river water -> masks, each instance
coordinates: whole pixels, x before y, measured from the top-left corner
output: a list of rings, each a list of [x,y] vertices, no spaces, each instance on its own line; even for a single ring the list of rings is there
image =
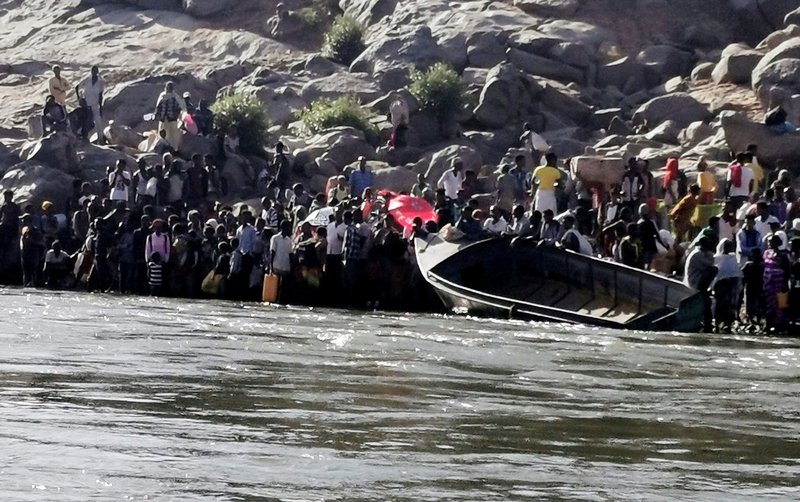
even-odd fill
[[[799,339],[623,332],[581,327],[438,316],[379,313],[364,315],[334,311],[7,289],[0,292],[5,313],[0,323],[0,500],[141,500],[322,501],[345,500],[710,500],[799,499],[800,495],[800,345]]]

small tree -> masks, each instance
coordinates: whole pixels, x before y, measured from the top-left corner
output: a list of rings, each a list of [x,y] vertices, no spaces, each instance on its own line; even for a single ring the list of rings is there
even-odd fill
[[[457,113],[466,101],[466,87],[462,79],[454,69],[445,63],[437,63],[426,71],[413,70],[411,74],[412,82],[410,88],[411,94],[417,99],[421,110],[428,112],[435,116],[441,124],[447,121]]]
[[[333,100],[326,98],[321,98],[311,103],[309,107],[301,111],[299,115],[305,129],[310,133],[315,133],[328,128],[345,126],[359,129],[367,133],[372,132],[374,127],[370,121],[370,117],[367,111],[362,108],[358,99],[354,96],[345,96]]]
[[[364,27],[356,20],[348,15],[342,15],[335,19],[325,36],[323,55],[335,62],[346,65],[350,65],[365,49],[364,39]]]
[[[211,108],[215,115],[215,124],[218,130],[223,134],[233,125],[237,128],[240,139],[240,147],[243,152],[255,154],[263,154],[263,148],[266,143],[269,124],[263,105],[255,96],[243,94],[234,94],[218,100]]]

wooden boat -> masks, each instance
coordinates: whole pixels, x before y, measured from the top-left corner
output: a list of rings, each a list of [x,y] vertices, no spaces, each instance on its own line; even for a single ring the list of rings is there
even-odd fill
[[[447,308],[457,313],[529,320],[545,320],[626,329],[695,332],[699,330],[703,315],[703,298],[698,292],[675,280],[601,259],[527,242],[511,245],[508,239],[498,238],[472,242],[447,242],[435,233],[424,239],[417,238],[415,242],[417,262],[423,276],[432,286]]]

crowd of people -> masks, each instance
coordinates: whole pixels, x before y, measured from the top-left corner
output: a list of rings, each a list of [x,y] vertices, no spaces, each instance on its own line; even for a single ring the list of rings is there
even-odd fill
[[[560,167],[554,154],[546,153],[542,164],[529,173],[524,168],[525,156],[517,156],[514,165],[503,165],[495,186],[496,202],[486,218],[476,210],[460,214],[447,210],[440,213],[439,222],[454,222],[468,239],[504,234],[611,260],[633,267],[676,277],[705,296],[706,304],[703,326],[706,331],[730,332],[733,328],[753,331],[786,332],[795,321],[800,303],[800,200],[795,195],[791,172],[778,166],[769,173],[758,161],[757,145],[750,145],[727,165],[724,182],[718,180],[702,157],[689,169],[680,169],[678,158],[668,158],[660,180],[651,172],[650,163],[645,159],[632,158],[627,161],[625,173],[617,183],[601,187],[582,180],[569,160]],[[446,196],[437,200],[437,208],[447,208],[450,203]],[[463,190],[456,193],[456,201],[464,199]]]
[[[68,200],[17,207],[9,190],[0,211],[0,279],[3,283],[175,296],[261,300],[264,277],[280,277],[275,301],[334,306],[420,308],[427,306],[422,279],[415,264],[412,237],[445,230],[448,238],[478,239],[504,236],[513,245],[521,239],[619,262],[625,265],[677,277],[706,297],[705,330],[729,331],[741,327],[783,332],[792,322],[800,304],[800,201],[796,198],[789,171],[778,166],[768,172],[759,164],[756,144],[736,154],[728,166],[724,183],[720,183],[701,157],[691,169],[682,169],[677,158],[667,159],[663,177],[656,178],[647,159],[629,158],[622,178],[608,185],[584,181],[569,158],[561,163],[542,137],[526,123],[514,163],[469,170],[457,157],[436,181],[422,176],[403,193],[429,201],[434,217],[402,226],[387,209],[394,193],[378,188],[363,156],[351,172],[331,178],[325,191],[310,194],[302,184],[287,185],[290,162],[280,141],[263,173],[250,176],[261,204],[229,206],[218,202],[227,191],[226,180],[217,166],[228,156],[239,155],[237,130],[216,131],[206,101],[195,109],[188,94],[180,96],[169,82],[154,107],[160,137],[153,147],[161,156],[154,166],[141,159],[135,168],[119,161],[102,180],[76,181]],[[76,90],[83,112],[102,138],[103,81],[96,67]],[[183,160],[177,154],[183,134],[220,134],[221,157],[195,155]],[[42,123],[51,130],[57,117],[67,116],[65,100],[70,87],[55,67]],[[388,109],[392,126],[389,147],[403,148],[408,127],[408,108],[398,94]],[[51,112],[56,104],[64,113]]]

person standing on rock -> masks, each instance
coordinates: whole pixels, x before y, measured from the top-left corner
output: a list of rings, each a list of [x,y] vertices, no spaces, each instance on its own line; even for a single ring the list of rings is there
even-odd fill
[[[61,75],[61,67],[55,64],[52,69],[54,76],[49,79],[48,86],[49,94],[53,96],[58,104],[66,107],[67,94],[71,88],[70,84]]]
[[[438,181],[437,187],[445,190],[446,197],[452,200],[456,199],[458,190],[461,189],[465,179],[463,172],[463,163],[461,159],[456,158],[453,161],[451,169],[444,172]]]
[[[698,161],[696,167],[697,173],[697,184],[700,188],[701,192],[699,197],[698,204],[702,205],[713,204],[718,187],[716,179],[714,175],[708,171],[708,165],[705,159],[702,156]]]
[[[365,156],[361,156],[357,159],[359,163],[358,170],[354,171],[350,176],[350,183],[351,193],[353,197],[360,197],[366,188],[371,188],[374,184],[374,175],[371,171],[367,170],[367,162]]]
[[[410,113],[409,108],[406,102],[400,94],[396,92],[389,107],[389,116],[392,126],[392,130],[390,142],[390,146],[396,148],[401,148],[407,146],[407,133]]]
[[[76,94],[81,98],[80,87],[83,86],[83,98],[92,115],[94,124],[94,130],[97,134],[97,143],[102,145],[105,141],[104,134],[103,109],[103,99],[105,87],[105,81],[100,77],[98,65],[91,68],[91,74],[76,89]]]
[[[182,134],[178,126],[178,121],[182,112],[186,112],[186,105],[184,101],[174,90],[174,83],[170,81],[166,83],[164,91],[159,95],[156,106],[155,117],[158,122],[158,131],[162,130],[166,131],[166,139],[174,150],[180,150]]]
[[[538,166],[541,161],[542,155],[550,150],[550,146],[542,136],[535,132],[532,124],[526,122],[523,126],[523,134],[521,135],[520,142],[523,148],[530,152],[534,166]]]

